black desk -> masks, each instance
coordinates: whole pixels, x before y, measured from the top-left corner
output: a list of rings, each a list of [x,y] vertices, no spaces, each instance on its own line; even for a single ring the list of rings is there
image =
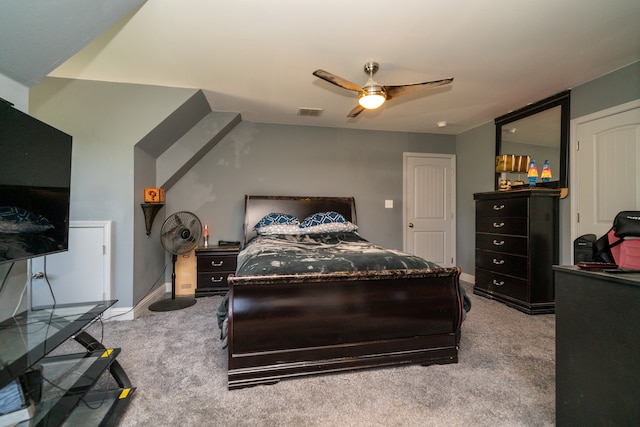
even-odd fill
[[[640,425],[640,274],[615,274],[581,270],[574,266],[554,266],[556,307],[556,422],[558,426],[611,426]]]

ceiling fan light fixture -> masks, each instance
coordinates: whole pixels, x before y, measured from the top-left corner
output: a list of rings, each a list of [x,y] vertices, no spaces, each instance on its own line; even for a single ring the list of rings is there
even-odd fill
[[[360,95],[358,101],[361,106],[366,109],[375,109],[380,107],[385,101],[385,97],[383,95],[376,93],[371,94],[364,94]]]

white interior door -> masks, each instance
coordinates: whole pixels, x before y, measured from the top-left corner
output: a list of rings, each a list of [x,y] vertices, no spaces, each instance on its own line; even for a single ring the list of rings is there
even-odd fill
[[[426,154],[418,153],[404,153],[404,246],[404,251],[421,257],[445,267],[455,266],[455,155]]]
[[[69,233],[69,251],[46,256],[46,275],[53,291],[56,304],[96,301],[100,301],[111,298],[110,262],[110,222],[78,221],[71,221]],[[46,279],[42,275],[45,271],[45,257],[40,257],[32,260],[30,264],[31,290],[31,307],[54,304]]]
[[[614,112],[608,110],[579,121],[575,128],[574,160],[573,164],[576,190],[575,231],[573,238],[586,234],[592,233],[599,237],[606,233],[611,227],[616,214],[624,210],[640,210],[640,106],[631,109],[619,108]]]

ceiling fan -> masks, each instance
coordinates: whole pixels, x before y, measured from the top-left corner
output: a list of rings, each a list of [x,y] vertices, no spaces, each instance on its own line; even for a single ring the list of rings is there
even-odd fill
[[[424,87],[435,87],[445,85],[452,83],[453,78],[417,83],[402,85],[382,85],[373,80],[373,75],[378,71],[379,67],[378,63],[374,62],[369,62],[364,65],[364,71],[369,77],[368,81],[361,87],[343,78],[323,70],[319,69],[313,72],[313,75],[333,84],[348,90],[359,92],[358,99],[358,105],[350,111],[347,117],[357,117],[360,113],[366,109],[374,109],[380,107],[384,102]]]

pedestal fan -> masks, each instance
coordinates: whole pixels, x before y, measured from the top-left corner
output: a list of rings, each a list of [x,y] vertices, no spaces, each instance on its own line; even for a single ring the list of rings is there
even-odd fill
[[[171,299],[166,299],[155,302],[149,306],[149,310],[154,311],[169,311],[182,309],[194,305],[196,301],[194,297],[180,297],[176,298],[175,290],[176,284],[176,273],[175,268],[178,255],[183,255],[188,253],[196,247],[202,236],[202,226],[198,217],[193,213],[184,211],[180,211],[169,216],[164,222],[161,229],[160,237],[163,248],[172,255],[172,262],[173,266],[172,277],[172,292]]]

